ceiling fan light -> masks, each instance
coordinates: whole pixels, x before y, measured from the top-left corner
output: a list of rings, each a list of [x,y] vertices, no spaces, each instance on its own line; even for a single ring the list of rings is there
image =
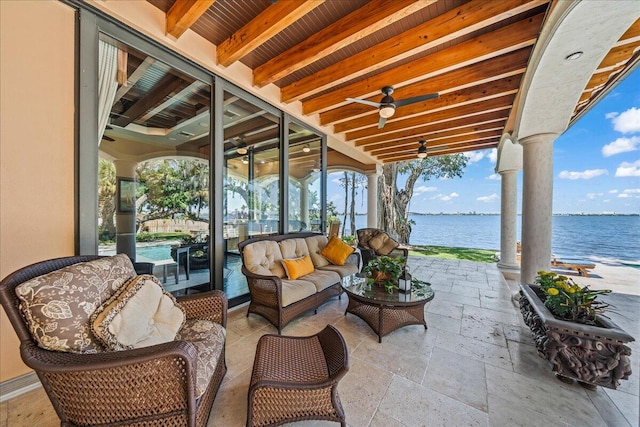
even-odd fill
[[[426,140],[420,140],[419,142],[420,146],[418,150],[417,157],[421,159],[425,158],[427,157],[427,153]]]
[[[246,155],[248,153],[248,149],[245,147],[238,147],[237,149],[237,153],[241,155]]]
[[[302,150],[304,153],[308,153],[312,150],[311,149],[308,144],[305,144],[305,145]]]
[[[385,106],[381,108],[380,107],[379,113],[380,117],[387,118],[389,118],[393,116],[395,112],[395,108],[394,108],[391,106]]]
[[[246,156],[241,159],[241,160],[243,164],[248,164],[249,162],[249,160],[247,156]]]

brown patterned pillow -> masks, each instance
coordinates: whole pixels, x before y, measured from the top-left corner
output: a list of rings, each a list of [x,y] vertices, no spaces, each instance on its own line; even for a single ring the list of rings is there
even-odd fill
[[[399,246],[399,243],[393,239],[387,234],[387,233],[383,232],[369,240],[369,247],[375,251],[379,255],[389,255],[395,248]]]
[[[32,279],[17,286],[15,291],[20,301],[20,307],[27,321],[30,332],[40,347],[50,350],[77,353],[93,353],[104,350],[101,344],[90,331],[89,318],[93,312],[130,278],[136,275],[133,265],[127,255],[119,254],[114,256],[76,264],[55,271]]]
[[[135,277],[128,282],[111,298],[95,311],[91,317],[91,325],[93,333],[99,338],[108,350],[124,350],[150,346],[175,340],[176,335],[183,325],[186,317],[184,309],[179,305],[171,294],[165,291],[162,285],[154,275],[141,275]]]

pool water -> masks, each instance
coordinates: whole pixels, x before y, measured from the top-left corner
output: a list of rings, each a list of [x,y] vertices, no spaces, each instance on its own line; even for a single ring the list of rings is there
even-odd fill
[[[136,246],[136,261],[141,262],[147,262],[171,259],[171,244],[164,244],[160,245],[140,246]],[[116,251],[115,247],[111,247],[107,248],[99,248],[99,255],[115,255]]]

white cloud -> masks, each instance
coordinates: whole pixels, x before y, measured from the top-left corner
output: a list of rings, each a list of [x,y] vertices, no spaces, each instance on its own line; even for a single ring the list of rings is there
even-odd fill
[[[420,186],[414,189],[414,193],[419,193],[417,194],[428,192],[432,192],[437,191],[437,187],[429,186],[431,187],[424,186]]]
[[[561,171],[558,177],[562,179],[568,179],[572,180],[583,179],[589,179],[603,175],[609,174],[606,169],[593,169],[591,170],[586,170],[582,172],[574,171]]]
[[[630,198],[631,196],[630,194],[626,193],[625,193],[618,194],[617,198]]]
[[[640,108],[633,107],[617,115],[611,117],[613,125],[615,130],[622,133],[633,133],[640,132]]]
[[[499,199],[499,196],[495,193],[492,194],[488,196],[482,196],[477,198],[476,200],[478,201],[485,202],[490,203],[488,202],[493,202]]]
[[[467,158],[469,163],[474,163],[478,162],[484,158],[486,154],[484,151],[475,151],[471,152],[465,152],[464,154]]]
[[[616,140],[602,147],[602,153],[604,157],[609,157],[621,153],[635,151],[639,149],[640,141],[640,136],[634,136],[629,138],[625,137],[617,138]]]
[[[604,195],[604,193],[589,193],[585,196],[589,199],[596,199],[596,198]]]
[[[618,193],[618,190],[614,189],[612,190],[611,190],[607,193],[611,194],[615,194]]]
[[[432,199],[437,199],[443,201],[450,201],[454,198],[459,197],[459,194],[455,192],[452,193],[448,195],[441,194],[441,193],[431,198]]]
[[[638,189],[626,189],[622,192],[624,193],[631,194],[640,194],[640,188],[636,188]]]
[[[495,148],[493,148],[488,155],[488,157],[492,164],[497,162],[497,149]]]
[[[612,119],[618,116],[620,114],[617,112],[612,112],[605,114],[605,118],[608,119]]]
[[[493,180],[500,180],[501,178],[502,177],[498,174],[493,174],[488,176],[484,179]]]
[[[640,177],[640,160],[633,163],[624,162],[619,165],[615,173],[615,177]]]

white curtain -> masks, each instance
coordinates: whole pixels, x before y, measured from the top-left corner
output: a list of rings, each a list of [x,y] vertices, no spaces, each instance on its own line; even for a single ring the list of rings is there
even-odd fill
[[[118,48],[99,39],[98,90],[98,147],[100,144],[105,130],[109,120],[110,113],[115,97],[118,85],[117,79],[118,63]]]

